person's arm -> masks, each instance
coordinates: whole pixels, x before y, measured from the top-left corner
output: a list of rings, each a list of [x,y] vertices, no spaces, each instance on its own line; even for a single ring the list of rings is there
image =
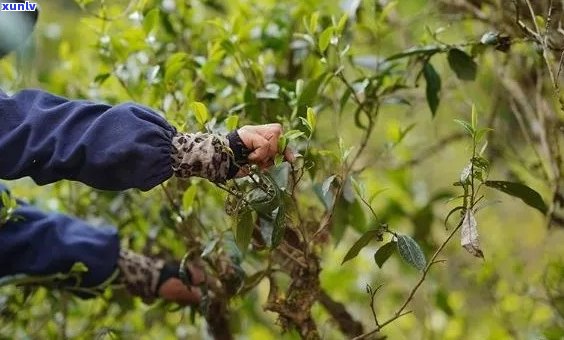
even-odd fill
[[[29,176],[38,184],[47,184],[63,179],[76,180],[96,188],[106,190],[121,190],[131,188],[149,190],[175,174],[182,177],[199,176],[218,182],[222,182],[235,176],[240,165],[247,162],[244,144],[236,131],[225,137],[209,134],[179,134],[163,117],[146,107],[132,103],[111,106],[83,101],[73,101],[38,90],[24,90],[12,96],[0,92],[0,179],[14,179]],[[266,157],[263,145],[260,157]],[[254,132],[251,137],[258,138]],[[274,141],[266,141],[272,145]]]
[[[33,276],[43,276],[69,272],[73,265],[78,262],[84,263],[89,270],[82,276],[81,287],[93,287],[102,283],[115,272],[120,249],[118,234],[116,229],[112,227],[96,228],[81,220],[60,214],[44,212],[23,202],[18,202],[17,209],[12,213],[12,218],[0,227],[0,277],[22,274]],[[0,184],[0,193],[5,190]]]
[[[0,226],[0,278],[26,276],[39,280],[43,278],[56,276],[60,278],[55,284],[60,287],[71,287],[70,291],[86,298],[95,296],[73,288],[94,288],[102,284],[122,284],[131,295],[140,297],[146,302],[150,302],[159,297],[182,304],[199,304],[200,292],[195,288],[187,288],[180,280],[177,265],[142,255],[120,247],[120,243],[117,231],[114,227],[94,227],[79,219],[61,214],[44,212],[23,202],[18,202],[18,208],[12,213],[12,218]],[[86,266],[87,271],[80,274],[80,281],[64,279],[75,264],[81,262]],[[198,268],[191,265],[187,272],[195,286],[202,282],[204,276]],[[0,184],[0,192],[6,192],[4,187]],[[94,290],[100,292],[106,287]]]

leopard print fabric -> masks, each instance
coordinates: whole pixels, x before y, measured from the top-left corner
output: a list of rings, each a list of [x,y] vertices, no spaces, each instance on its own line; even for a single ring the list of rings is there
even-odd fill
[[[201,133],[189,134],[179,133],[172,139],[173,148],[172,152],[173,170],[177,177],[185,178],[193,176],[203,177],[213,182],[220,183],[224,183],[229,177],[230,168],[235,161],[232,151],[229,146],[229,142],[225,137],[207,133]]]
[[[118,267],[120,271],[118,282],[125,285],[130,294],[141,297],[145,303],[152,303],[157,297],[157,287],[161,271],[165,263],[163,260],[157,260],[138,254],[126,249],[121,249],[118,260]]]

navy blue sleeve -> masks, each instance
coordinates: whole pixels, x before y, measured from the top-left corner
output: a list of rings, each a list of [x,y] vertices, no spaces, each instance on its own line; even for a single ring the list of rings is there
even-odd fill
[[[29,176],[38,184],[47,184],[63,179],[79,181],[98,189],[107,190],[122,190],[130,188],[149,190],[172,176],[171,147],[175,129],[167,123],[165,119],[150,109],[133,103],[111,106],[82,101],[73,101],[38,90],[24,90],[10,97],[0,91],[0,179],[14,179]]]
[[[89,270],[82,276],[81,287],[93,287],[106,281],[116,269],[119,252],[119,240],[116,229],[111,227],[97,228],[89,225],[84,221],[59,214],[43,212],[34,207],[20,203],[14,215],[17,218],[0,226],[0,277],[18,274],[37,275],[48,275],[68,272],[76,262],[83,262]],[[0,192],[4,189],[0,184]]]

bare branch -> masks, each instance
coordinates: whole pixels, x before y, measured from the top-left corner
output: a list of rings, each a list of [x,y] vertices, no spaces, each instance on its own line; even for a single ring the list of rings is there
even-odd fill
[[[405,315],[411,312],[409,311],[405,312],[405,309],[410,302],[411,302],[419,288],[425,280],[429,271],[433,265],[441,261],[442,260],[437,261],[436,259],[452,238],[455,235],[462,225],[464,219],[461,219],[458,224],[444,241],[435,252],[429,261],[427,265],[423,271],[418,281],[411,290],[404,302],[398,309],[394,314],[394,315],[371,331],[354,338],[353,340],[365,339],[365,338],[378,332],[384,327],[388,324]]]

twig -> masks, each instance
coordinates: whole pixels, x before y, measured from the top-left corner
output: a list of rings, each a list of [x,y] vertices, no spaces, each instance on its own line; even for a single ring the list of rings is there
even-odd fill
[[[405,311],[405,309],[412,300],[415,294],[426,278],[427,274],[433,265],[441,261],[436,261],[437,256],[438,256],[456,233],[462,225],[464,219],[461,219],[457,226],[450,234],[446,239],[439,247],[435,252],[429,261],[422,273],[419,280],[411,290],[409,294],[402,305],[398,309],[394,314],[394,315],[371,331],[354,338],[352,339],[355,340],[364,339],[380,331],[384,327],[390,323],[403,316],[410,313],[412,311]]]
[[[543,57],[547,67],[552,82],[554,87],[558,88],[557,80],[552,69],[548,54],[549,49],[547,45],[548,25],[550,21],[550,17],[547,18],[547,30],[543,35],[538,24],[536,20],[536,15],[531,4],[530,0],[525,0],[527,5],[534,25],[536,30],[536,33],[535,37],[538,43],[542,46],[543,52]],[[552,0],[551,0],[550,4],[549,13],[549,17],[552,12]]]
[[[353,338],[352,340],[357,340],[364,339],[378,332],[384,327],[395,320],[404,316],[408,314],[412,313],[412,311],[408,311],[401,313],[399,316],[392,319],[390,319],[380,325],[380,327],[371,331]]]
[[[372,314],[377,328],[381,326],[380,325],[378,321],[376,312],[374,307],[375,297],[380,288],[382,288],[383,284],[382,284],[377,287],[377,288],[373,290],[370,288],[369,292],[371,296],[371,300],[370,305]]]

